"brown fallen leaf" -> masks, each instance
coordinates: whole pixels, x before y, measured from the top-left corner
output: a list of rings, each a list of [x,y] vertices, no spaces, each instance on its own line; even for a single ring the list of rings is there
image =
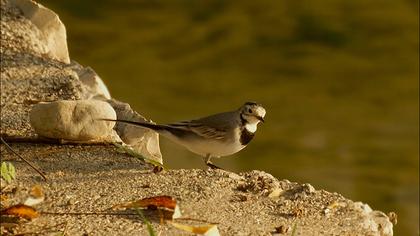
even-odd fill
[[[23,204],[17,204],[2,210],[0,212],[1,215],[14,216],[16,216],[30,220],[39,216],[39,213],[33,208],[29,206],[27,206]]]
[[[133,201],[121,204],[118,204],[112,207],[115,209],[138,208],[158,208],[175,209],[176,204],[176,200],[173,198],[169,196],[157,196],[155,197],[151,197],[145,198],[135,201]]]
[[[181,217],[181,213],[175,199],[169,196],[154,196],[156,197],[151,197],[145,198],[135,201],[114,205],[112,208],[114,210],[122,210],[126,209],[145,208],[151,210],[160,210],[171,213],[169,218],[172,219]]]
[[[218,229],[216,225],[205,225],[195,226],[185,225],[173,222],[167,222],[176,228],[184,231],[196,234],[207,236],[218,236],[220,235]]]

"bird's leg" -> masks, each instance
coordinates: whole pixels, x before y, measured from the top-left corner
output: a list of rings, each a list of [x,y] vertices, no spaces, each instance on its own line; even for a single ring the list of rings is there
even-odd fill
[[[211,158],[210,154],[208,154],[204,157],[204,161],[206,165],[212,169],[219,169],[223,170],[223,169],[215,165],[211,162]]]

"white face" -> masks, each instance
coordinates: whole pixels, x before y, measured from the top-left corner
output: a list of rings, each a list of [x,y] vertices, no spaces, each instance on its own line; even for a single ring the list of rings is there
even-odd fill
[[[254,103],[247,103],[243,106],[242,111],[243,117],[251,124],[255,124],[255,125],[264,120],[265,114],[266,116],[266,111],[261,105]]]
[[[259,117],[264,118],[266,114],[266,110],[261,106],[258,106],[255,111],[256,115]]]

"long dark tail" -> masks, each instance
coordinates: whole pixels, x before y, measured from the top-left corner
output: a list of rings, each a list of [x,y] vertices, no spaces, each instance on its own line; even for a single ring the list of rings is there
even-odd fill
[[[138,122],[134,121],[124,120],[116,119],[118,120],[108,119],[99,119],[97,120],[109,121],[120,122],[130,124],[136,126],[138,126],[148,128],[158,132],[158,131],[162,131],[167,130],[167,127],[162,125],[160,125],[144,122]]]
[[[108,119],[99,119],[97,120],[109,121],[120,122],[142,127],[148,128],[162,135],[171,139],[175,138],[174,137],[178,138],[190,135],[195,134],[188,129],[187,129],[183,126],[178,127],[170,125],[160,125],[144,122],[138,122],[134,121],[124,120],[116,119],[118,120]]]

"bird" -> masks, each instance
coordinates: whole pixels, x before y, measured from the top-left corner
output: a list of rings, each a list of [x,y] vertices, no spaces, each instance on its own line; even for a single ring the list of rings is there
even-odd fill
[[[148,122],[141,122],[118,119],[100,119],[100,120],[126,123],[131,125],[138,126],[150,129],[167,138],[172,141],[185,147],[192,152],[202,156],[204,161],[207,166],[213,169],[223,169],[211,163],[211,158],[217,158],[231,155],[240,151],[248,145],[255,135],[259,123],[265,121],[266,110],[261,104],[254,102],[246,102],[238,109],[231,111],[220,113],[197,119],[161,125]]]

